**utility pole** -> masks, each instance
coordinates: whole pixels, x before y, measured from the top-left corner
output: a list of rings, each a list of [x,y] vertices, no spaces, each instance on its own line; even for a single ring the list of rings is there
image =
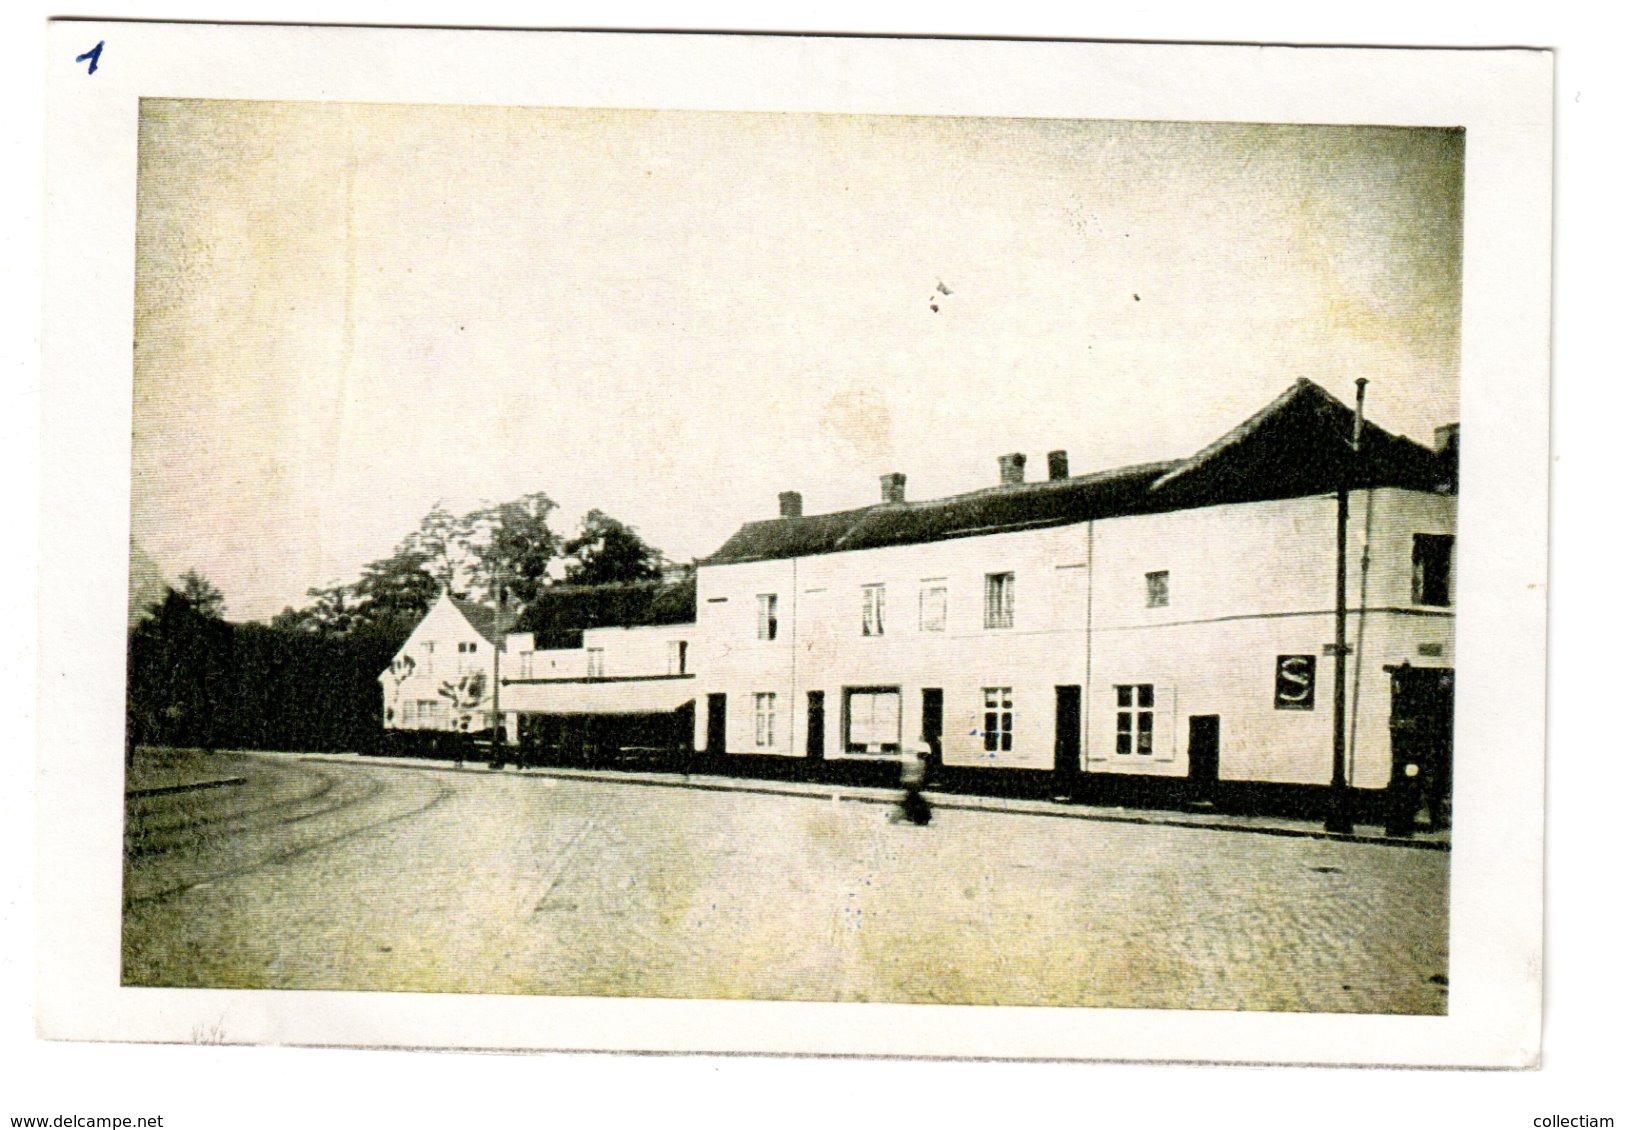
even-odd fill
[[[1346,715],[1345,692],[1347,668],[1347,547],[1349,487],[1345,461],[1339,458],[1337,471],[1336,518],[1335,618],[1332,767],[1328,811],[1325,823],[1326,832],[1352,834],[1353,826],[1349,810],[1349,786],[1346,773]],[[1358,467],[1363,427],[1363,409],[1367,379],[1359,378],[1356,382],[1357,391],[1352,440],[1353,463]]]
[[[499,562],[497,569],[495,625],[493,651],[492,708],[491,767],[502,768],[506,765],[505,727],[500,707],[500,661],[505,639],[505,591],[502,568]]]

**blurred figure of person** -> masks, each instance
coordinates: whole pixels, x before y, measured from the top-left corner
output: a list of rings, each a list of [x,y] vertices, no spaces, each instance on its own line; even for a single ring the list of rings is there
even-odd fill
[[[894,823],[905,821],[918,825],[927,825],[931,819],[931,808],[923,794],[927,773],[927,760],[930,754],[930,747],[922,741],[911,751],[904,756],[900,763],[900,781],[904,793],[891,819]]]

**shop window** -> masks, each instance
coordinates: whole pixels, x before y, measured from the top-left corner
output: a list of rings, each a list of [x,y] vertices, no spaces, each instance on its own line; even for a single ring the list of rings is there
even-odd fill
[[[901,693],[899,687],[881,688],[848,688],[845,692],[845,750],[851,753],[892,753],[901,750]]]

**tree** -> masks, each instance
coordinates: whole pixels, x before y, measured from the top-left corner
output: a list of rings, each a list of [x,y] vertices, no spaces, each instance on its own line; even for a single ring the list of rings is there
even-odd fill
[[[457,591],[460,571],[468,564],[468,519],[458,517],[445,507],[443,501],[437,501],[421,521],[419,529],[405,540],[396,552],[412,551],[422,555],[422,567],[440,585],[452,591]]]
[[[314,587],[307,590],[307,596],[313,603],[302,609],[286,608],[272,620],[271,626],[284,631],[295,631],[328,636],[347,635],[360,621],[355,607],[356,601],[350,586],[336,584],[325,587]]]
[[[415,621],[428,611],[439,593],[441,582],[431,571],[431,557],[410,537],[399,545],[391,556],[365,565],[360,580],[352,587],[356,614],[362,622],[371,624],[399,622],[404,619]]]
[[[564,552],[571,559],[566,568],[565,581],[570,584],[591,585],[657,580],[662,574],[663,555],[639,536],[635,529],[594,508],[583,518],[579,534],[565,543]]]
[[[533,601],[547,583],[547,569],[559,552],[560,540],[547,523],[557,504],[545,493],[535,492],[505,503],[473,511],[464,517],[464,535],[472,562],[469,573],[471,595],[490,602],[516,600],[524,605]]]
[[[218,620],[222,618],[225,602],[223,593],[205,577],[193,569],[189,569],[181,578],[180,598],[191,608],[200,615],[206,618]]]

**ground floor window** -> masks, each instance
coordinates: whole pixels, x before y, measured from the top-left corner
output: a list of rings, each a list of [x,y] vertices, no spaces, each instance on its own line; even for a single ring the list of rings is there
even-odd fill
[[[984,721],[983,730],[984,752],[1011,752],[1013,741],[1013,722],[1012,689],[1008,687],[983,688],[984,700]]]
[[[846,751],[853,753],[879,753],[898,752],[901,748],[901,693],[898,687],[882,688],[850,688],[846,690]]]
[[[776,718],[776,693],[755,693],[755,745],[759,748],[773,748],[776,744],[775,736]]]
[[[434,722],[439,716],[441,704],[439,700],[416,700],[416,719],[420,724]]]
[[[1117,711],[1116,720],[1116,753],[1121,754],[1149,755],[1153,752],[1154,730],[1154,686],[1149,684],[1115,685]]]

